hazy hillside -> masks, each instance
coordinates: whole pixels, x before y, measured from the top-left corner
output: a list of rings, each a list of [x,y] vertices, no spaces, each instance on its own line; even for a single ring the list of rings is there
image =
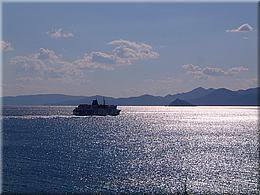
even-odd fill
[[[250,89],[246,90],[233,91],[225,89],[226,88],[220,88],[222,89],[217,89],[212,92],[209,94],[199,98],[193,99],[190,100],[191,103],[197,105],[255,105],[259,104],[259,95],[258,97],[259,92],[259,88]]]
[[[169,95],[165,96],[165,97],[169,102],[173,100],[178,98],[180,99],[191,100],[189,99],[199,98],[209,94],[215,90],[216,89],[210,88],[211,89],[206,89],[201,87],[197,87],[199,88],[196,88],[189,92],[184,93],[180,93],[173,95]]]
[[[183,100],[182,100],[178,98],[176,99],[172,102],[168,105],[170,106],[193,106],[190,102]]]
[[[233,91],[223,88],[215,89],[211,88],[207,89],[200,87],[185,93],[180,93],[173,95],[168,95],[164,97],[161,96],[145,95],[135,97],[121,98],[105,97],[106,104],[127,105],[168,105],[175,100],[178,99],[186,100],[187,101],[194,105],[259,105],[258,99],[259,99],[259,88],[254,88],[243,90]],[[2,101],[4,105],[76,105],[85,103],[86,104],[90,104],[93,99],[98,99],[99,103],[103,103],[103,96],[74,96],[59,94],[41,94],[39,95],[31,95],[17,96],[13,97],[11,96],[3,97]]]

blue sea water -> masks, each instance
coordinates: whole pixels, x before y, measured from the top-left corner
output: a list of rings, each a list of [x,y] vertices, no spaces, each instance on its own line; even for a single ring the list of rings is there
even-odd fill
[[[258,107],[129,107],[118,107],[122,110],[120,115],[115,117],[109,116],[78,117],[72,115],[73,106],[22,106],[18,107],[6,106],[3,110],[2,120],[3,156],[2,164],[3,172],[2,178],[3,182],[2,191],[7,192],[92,192],[115,193],[121,192],[132,193],[154,192],[159,193],[173,193],[186,191],[190,193],[229,193],[233,194],[244,193],[255,194],[259,193],[258,185],[259,173]]]

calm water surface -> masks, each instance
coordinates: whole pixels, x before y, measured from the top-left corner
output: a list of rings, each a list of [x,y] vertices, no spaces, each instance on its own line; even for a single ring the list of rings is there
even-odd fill
[[[187,191],[193,193],[258,193],[257,186],[259,176],[258,169],[258,107],[138,107],[120,107],[122,110],[120,115],[115,117],[108,116],[104,117],[81,117],[71,116],[73,107],[41,106],[33,107],[4,107],[2,119],[3,127],[3,191],[8,192],[102,192],[106,193],[129,192],[147,192],[168,193],[183,192],[185,183],[187,187]]]

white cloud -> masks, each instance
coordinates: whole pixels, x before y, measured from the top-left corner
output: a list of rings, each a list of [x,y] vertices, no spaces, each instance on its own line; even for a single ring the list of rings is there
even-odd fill
[[[75,66],[81,69],[91,68],[92,69],[98,69],[96,68],[110,70],[115,68],[116,67],[124,65],[130,65],[134,63],[135,61],[139,60],[143,60],[154,59],[159,57],[159,54],[157,52],[153,51],[152,46],[149,45],[144,43],[138,43],[125,40],[115,40],[107,44],[111,45],[116,46],[112,51],[108,52],[94,51],[84,55],[83,57],[69,63],[71,63],[75,68]],[[41,50],[43,50],[41,55],[46,55],[43,49]],[[48,55],[52,55],[54,54],[48,53]]]
[[[66,60],[60,55],[58,55],[52,50],[44,48],[40,48],[36,53],[26,56],[17,56],[11,60],[11,64],[16,65],[16,69],[18,73],[21,78],[27,78],[31,77],[36,78],[39,80],[44,79],[50,79],[57,78],[55,79],[74,77],[82,77],[85,70],[98,69],[96,68],[102,69],[106,69],[105,67],[98,64],[93,63],[89,55],[86,55],[82,58],[72,61]]]
[[[74,34],[70,32],[63,32],[63,37],[66,38],[74,37]]]
[[[36,58],[40,59],[41,60],[51,60],[55,61],[55,60],[59,59],[59,56],[56,55],[54,51],[48,49],[42,48],[40,48],[38,53],[36,54]]]
[[[243,24],[240,26],[236,28],[228,30],[225,31],[227,32],[250,32],[254,30],[252,26],[246,23],[244,24]]]
[[[185,70],[192,72],[201,71],[201,67],[196,65],[191,64],[187,64],[182,66]]]
[[[51,31],[46,32],[46,34],[47,34],[52,38],[57,38],[55,39],[62,38],[69,38],[74,37],[74,34],[70,32],[65,32],[63,29],[59,28],[60,29],[55,29]]]
[[[4,51],[12,51],[13,49],[10,42],[4,41],[2,39],[1,44],[1,50]]]
[[[63,77],[63,72],[62,68],[64,63],[66,63],[57,55],[56,55],[54,51],[42,48],[41,47],[37,53],[26,56],[15,56],[17,57],[11,59],[11,64],[16,65],[17,65],[16,71],[17,70],[18,72],[20,77],[24,78],[29,77],[40,78],[44,79],[53,78],[59,78]]]
[[[96,52],[95,52],[91,52],[90,56],[91,58],[92,63],[99,64],[112,64],[110,65],[116,64],[116,58],[113,53]]]
[[[98,69],[109,70],[113,70],[115,66],[111,56],[109,54],[101,52],[92,52],[89,54],[85,54],[82,58],[75,60],[72,62],[72,66],[77,70],[93,70]]]
[[[92,52],[89,54],[84,54],[86,55],[82,58],[75,61],[74,64],[77,64],[78,67],[83,68],[98,68],[102,69],[111,70],[115,68],[116,67],[128,65],[132,65],[135,61],[140,60],[142,60],[155,59],[159,57],[159,54],[153,50],[152,46],[149,45],[144,43],[130,42],[132,41],[123,40],[119,39],[121,40],[115,40],[111,42],[108,43],[109,45],[116,46],[112,51],[108,52],[102,52],[98,51]]]
[[[187,65],[183,65],[182,68],[185,69],[186,73],[191,75],[195,78],[200,79],[207,79],[211,77],[224,76],[232,76],[236,75],[240,73],[248,70],[249,69],[243,66],[233,67],[225,70],[225,69],[217,67],[202,67],[197,65],[189,64],[185,64]]]
[[[233,67],[228,70],[228,75],[235,75],[241,72],[248,71],[248,68],[243,66],[238,66],[240,67]]]
[[[194,78],[199,79],[207,79],[207,76],[203,74],[202,69],[201,67],[196,65],[190,64],[185,64],[187,65],[183,65],[182,68],[186,70],[186,73],[192,75]]]
[[[94,51],[84,55],[82,58],[75,59],[70,61],[65,59],[60,55],[58,55],[52,50],[44,48],[40,48],[38,52],[30,55],[24,56],[17,56],[11,60],[11,64],[16,65],[19,73],[21,77],[29,77],[30,75],[34,77],[46,79],[51,78],[60,78],[64,77],[77,78],[84,77],[84,73],[87,71],[93,71],[97,69],[108,70],[112,70],[119,66],[126,65],[130,65],[139,60],[152,59],[156,58],[160,55],[152,50],[151,46],[143,43],[139,43],[123,40],[119,40],[110,42],[109,44],[118,46],[109,52]]]
[[[206,67],[201,70],[204,75],[213,76],[222,76],[227,74],[229,72],[224,71],[222,68],[214,67]]]
[[[120,40],[115,40],[108,43],[109,45],[113,45],[116,46],[113,51],[113,53],[116,59],[118,65],[119,64],[130,64],[134,62],[132,61],[147,59],[155,59],[159,57],[159,54],[153,50],[152,46],[149,45],[144,43],[131,42],[131,41],[119,39]]]

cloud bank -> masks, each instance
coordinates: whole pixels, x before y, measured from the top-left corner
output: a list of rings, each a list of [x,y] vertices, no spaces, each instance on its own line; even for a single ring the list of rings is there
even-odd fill
[[[236,28],[228,30],[225,31],[227,32],[250,32],[254,30],[252,26],[246,23],[244,24],[243,24],[240,26]]]
[[[53,51],[48,49],[40,48],[38,52],[37,53],[26,56],[15,56],[17,57],[11,59],[10,63],[14,65],[17,65],[17,70],[19,74],[22,78],[27,78],[29,81],[30,77],[32,78],[44,79],[51,78],[59,78],[63,77],[64,70],[66,72],[62,67],[66,64],[66,62],[62,60],[63,59],[59,56]]]
[[[187,64],[182,66],[182,68],[187,72],[185,73],[192,75],[194,78],[199,79],[207,79],[211,77],[226,76],[232,76],[236,75],[240,73],[248,70],[249,69],[243,66],[234,67],[227,69],[226,70],[218,67],[212,67],[214,66],[208,67],[203,67],[196,65],[190,64]]]
[[[2,39],[1,44],[1,51],[12,51],[13,49],[10,42],[4,41]]]
[[[65,32],[63,29],[59,28],[60,29],[55,29],[51,31],[46,32],[46,34],[50,36],[50,37],[55,39],[64,38],[69,38],[74,37],[74,34],[70,32]]]
[[[64,59],[62,55],[58,55],[52,50],[44,48],[40,48],[38,52],[25,56],[17,56],[10,61],[11,64],[17,66],[18,73],[23,77],[35,77],[41,79],[55,78],[74,77],[78,78],[83,77],[86,71],[92,71],[96,69],[107,70],[112,70],[118,67],[132,65],[135,61],[142,60],[155,59],[159,57],[159,54],[153,50],[152,46],[144,43],[138,43],[120,39],[109,42],[108,44],[115,47],[109,52],[94,51],[86,54],[82,57],[71,61]]]

